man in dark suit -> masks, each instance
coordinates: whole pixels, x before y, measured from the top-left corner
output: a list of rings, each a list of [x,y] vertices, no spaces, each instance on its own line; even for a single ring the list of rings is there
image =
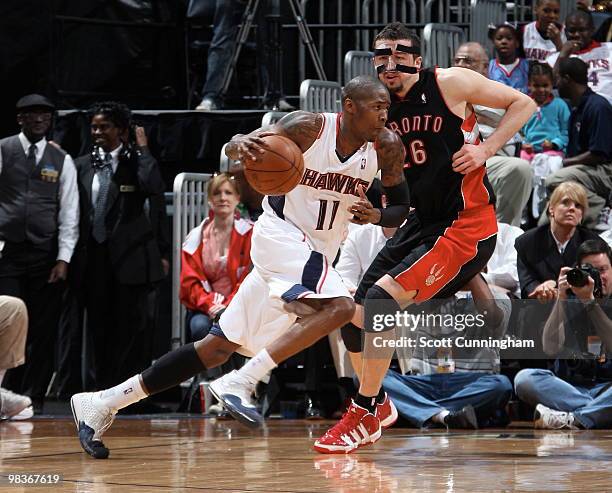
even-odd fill
[[[87,312],[87,328],[94,346],[95,387],[103,388],[121,381],[148,364],[146,352],[141,350],[141,340],[147,336],[147,298],[151,284],[163,278],[161,255],[144,205],[147,198],[164,192],[164,185],[157,162],[148,149],[146,136],[142,127],[135,127],[131,136],[131,112],[125,105],[113,102],[95,104],[91,111],[92,154],[76,159],[81,207],[80,238],[75,251],[75,282],[78,287],[78,295]]]
[[[32,398],[35,412],[41,412],[45,393],[52,373],[53,357],[62,293],[78,235],[79,205],[74,163],[69,155],[45,140],[53,118],[54,104],[42,95],[30,94],[17,101],[17,120],[21,129],[21,133],[0,140],[0,295],[9,295],[22,299],[27,306],[29,323],[26,346],[26,364],[8,371],[4,385],[14,391],[28,395]]]

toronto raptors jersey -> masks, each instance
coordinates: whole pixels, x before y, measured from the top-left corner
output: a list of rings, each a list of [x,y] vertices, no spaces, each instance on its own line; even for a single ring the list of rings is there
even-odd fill
[[[537,29],[536,22],[534,21],[524,26],[523,37],[523,46],[525,53],[525,58],[528,60],[535,60],[541,62],[546,62],[547,57],[558,51],[552,40],[543,38]],[[564,44],[566,41],[566,36],[561,28],[561,39]]]
[[[453,171],[452,164],[452,156],[466,143],[479,144],[479,132],[474,114],[465,120],[457,116],[448,109],[438,86],[434,69],[421,70],[418,82],[413,86],[404,99],[393,98],[389,112],[387,126],[401,138],[406,150],[404,169],[406,179],[410,188],[411,203],[420,219],[427,222],[454,218],[462,210],[475,208],[495,203],[495,196],[486,175],[486,168],[482,166],[466,175]]]
[[[268,222],[280,219],[294,225],[303,232],[312,249],[325,255],[331,263],[334,259],[341,243],[346,236],[349,220],[352,216],[347,209],[358,199],[358,186],[368,189],[378,170],[377,154],[373,143],[366,143],[349,157],[341,160],[336,151],[336,139],[340,126],[341,114],[322,113],[324,121],[318,137],[312,145],[304,154],[304,173],[301,181],[296,188],[283,196],[266,196],[263,201],[264,214],[258,219]]]
[[[612,104],[612,42],[601,43],[596,41],[592,41],[591,45],[585,49],[577,52],[570,56],[577,57],[584,61],[588,66],[588,86],[595,92],[607,98]],[[558,58],[559,53],[555,53],[546,59],[553,68]]]

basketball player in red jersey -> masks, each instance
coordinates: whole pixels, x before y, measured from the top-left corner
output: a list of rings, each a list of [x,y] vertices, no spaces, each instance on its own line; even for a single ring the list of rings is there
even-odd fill
[[[287,115],[265,132],[259,130],[247,135],[236,135],[227,146],[227,154],[235,160],[248,153],[256,158],[262,150],[260,136],[267,134],[278,134],[293,140],[304,153],[305,173],[299,185],[283,196],[266,196],[263,203],[264,212],[255,225],[252,240],[251,256],[254,266],[223,314],[204,339],[184,346],[161,357],[150,367],[113,388],[98,392],[75,394],[70,401],[82,448],[94,458],[108,458],[109,451],[100,438],[111,425],[117,411],[148,396],[174,386],[196,374],[224,363],[234,351],[253,357],[244,367],[247,378],[233,372],[212,383],[210,388],[231,409],[232,405],[246,409],[243,422],[250,424],[259,417],[251,398],[256,383],[277,364],[350,321],[355,309],[351,295],[332,265],[349,222],[364,224],[372,222],[391,227],[402,223],[409,213],[409,191],[402,171],[403,147],[398,136],[384,127],[390,102],[388,90],[375,78],[360,76],[350,81],[343,90],[343,114],[317,114],[301,111]],[[379,170],[390,205],[383,209],[375,209],[367,200],[362,189],[368,187]],[[275,345],[275,341],[288,331],[293,335],[290,344]]]
[[[461,68],[437,69],[421,69],[420,39],[400,23],[391,23],[377,35],[374,42],[374,62],[379,78],[392,94],[387,127],[400,137],[406,150],[404,169],[415,211],[383,248],[366,273],[355,295],[357,309],[351,324],[342,328],[343,338],[360,381],[360,389],[348,411],[339,422],[315,443],[314,449],[322,453],[348,453],[380,436],[380,429],[392,425],[398,415],[381,386],[394,349],[376,349],[372,342],[379,333],[366,333],[363,349],[361,330],[364,326],[364,305],[375,300],[377,310],[392,314],[412,303],[452,296],[486,265],[495,247],[497,228],[494,206],[495,196],[487,178],[484,163],[520,129],[537,107],[531,98],[502,84],[489,80],[473,71]],[[481,144],[473,104],[505,109],[506,113],[496,130],[486,141]],[[467,408],[465,420],[475,422],[474,411]]]

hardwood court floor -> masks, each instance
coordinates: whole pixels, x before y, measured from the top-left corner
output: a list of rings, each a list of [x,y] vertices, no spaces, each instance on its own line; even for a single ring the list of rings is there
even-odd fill
[[[121,493],[190,491],[197,492],[272,492],[295,493],[341,492],[346,493],[515,491],[612,491],[612,431],[546,432],[527,428],[468,432],[423,431],[404,429],[389,429],[378,443],[347,456],[317,454],[310,449],[313,442],[332,422],[316,422],[271,420],[263,431],[250,431],[231,421],[183,417],[174,419],[118,419],[106,435],[105,443],[112,449],[109,460],[94,460],[82,452],[74,433],[72,419],[40,419],[29,422],[0,422],[0,493],[48,491]],[[20,487],[7,485],[8,473],[61,473],[64,481],[52,487]]]

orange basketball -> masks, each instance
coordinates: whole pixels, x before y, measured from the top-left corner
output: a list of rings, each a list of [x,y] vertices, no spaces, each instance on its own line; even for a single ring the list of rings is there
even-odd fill
[[[254,161],[247,158],[242,159],[245,177],[253,188],[264,195],[282,195],[287,193],[297,186],[301,179],[304,169],[303,155],[299,147],[291,140],[285,137],[276,135],[262,137],[265,143],[265,152],[258,155],[258,160]]]

